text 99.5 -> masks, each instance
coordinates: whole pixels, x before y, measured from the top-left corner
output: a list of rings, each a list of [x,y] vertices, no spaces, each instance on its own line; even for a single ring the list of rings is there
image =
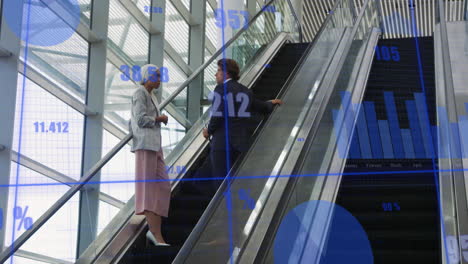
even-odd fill
[[[250,100],[248,95],[244,93],[237,93],[235,97],[235,101],[240,104],[239,108],[237,113],[235,113],[234,99],[234,95],[232,93],[228,93],[225,97],[227,99],[228,113],[229,117],[251,117],[250,113],[246,111],[249,104],[249,100]],[[219,111],[220,106],[224,106],[224,102],[221,95],[216,92],[212,92],[209,96],[209,100],[213,101],[212,112],[212,117],[222,117],[223,115],[222,111]]]

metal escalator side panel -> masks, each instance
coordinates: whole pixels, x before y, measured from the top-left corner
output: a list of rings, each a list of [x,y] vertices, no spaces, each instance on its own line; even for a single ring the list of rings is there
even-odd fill
[[[350,78],[356,81],[350,81],[349,85],[355,86],[349,106],[351,117],[353,120],[353,128],[355,125],[361,105],[370,71],[374,52],[374,47],[376,46],[380,32],[379,30],[374,30],[365,48],[361,50],[362,54],[362,63],[357,63],[353,69],[358,71],[353,72],[354,77]],[[320,195],[320,200],[324,200],[334,202],[336,198],[337,193],[341,176],[337,176],[335,177],[329,177],[326,182],[321,197]],[[346,159],[335,144],[335,149],[333,158],[326,173],[329,173],[335,175],[343,172],[346,161]],[[350,144],[349,143],[344,153],[347,153]],[[352,112],[353,106],[354,105],[358,106]],[[352,139],[352,134],[349,134],[348,138]],[[332,194],[329,190],[335,190]],[[336,138],[340,138],[339,134]],[[343,128],[341,133],[344,133]]]
[[[441,209],[441,250],[443,263],[468,263],[467,243],[468,237],[468,213],[466,209],[468,205],[467,191],[468,187],[468,180],[466,168],[468,164],[466,157],[466,151],[464,145],[457,149],[464,137],[465,131],[465,121],[463,117],[466,107],[467,100],[466,83],[467,76],[464,69],[468,62],[468,57],[466,51],[466,31],[467,21],[437,23],[434,33],[435,53],[436,85],[436,97],[438,128],[438,152],[439,186],[439,198]],[[459,124],[455,128],[450,125]],[[445,26],[445,32],[442,31]]]

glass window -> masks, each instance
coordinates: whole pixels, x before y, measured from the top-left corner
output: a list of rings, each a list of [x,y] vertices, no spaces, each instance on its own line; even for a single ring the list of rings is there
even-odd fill
[[[163,98],[167,98],[171,94],[187,79],[187,76],[170,58],[166,52],[165,54],[164,61],[164,65],[167,69],[169,74],[169,81],[162,84],[163,94]],[[177,104],[181,111],[185,112],[186,110],[187,92],[185,88],[175,99],[177,100]]]
[[[210,91],[213,91],[216,85],[215,72],[216,74],[217,68],[217,60],[214,60],[204,71],[204,98],[206,99]],[[212,56],[208,50],[209,49],[205,49],[205,61],[206,61],[212,57],[210,56]]]
[[[166,158],[169,154],[185,135],[185,128],[178,122],[168,113],[164,111],[162,112],[167,115],[168,115],[169,120],[167,126],[162,127],[161,130],[162,143],[164,154]]]
[[[110,0],[108,39],[110,40],[109,47],[115,50],[118,54],[127,59],[130,59],[133,63],[138,65],[146,63],[148,59],[149,41],[149,34],[128,12],[120,3],[118,0]]]
[[[6,236],[6,246],[11,245],[12,233],[14,229],[14,238],[16,239],[40,217],[58,200],[69,190],[69,186],[60,183],[16,163],[12,162],[10,176],[10,185],[19,185],[19,187],[9,187],[8,209],[6,211],[6,224],[5,228]],[[78,211],[78,194],[76,194],[21,247],[20,249],[67,261],[74,262],[75,258],[77,241]]]
[[[90,23],[91,8],[91,0],[78,0],[78,3],[80,7],[81,13],[81,20],[84,21],[89,27]]]
[[[42,262],[34,260],[27,258],[20,257],[14,256],[14,259],[12,263],[10,257],[5,263],[25,264],[47,264],[47,262]]]
[[[137,6],[140,11],[144,13],[144,15],[148,18],[150,17],[150,13],[151,9],[149,8],[151,5],[151,0],[132,0]]]
[[[23,75],[18,74],[18,82],[13,145],[13,150],[64,174],[75,179],[80,179],[83,136],[84,116],[28,79],[25,79],[24,92],[23,89]]]
[[[211,41],[212,44],[216,47],[217,47],[217,35],[218,29],[216,26],[216,21],[212,7],[208,4],[206,6],[206,18],[205,22],[206,32],[207,39]]]
[[[112,64],[108,60],[106,68],[105,100],[105,115],[110,121],[118,126],[125,131],[128,131],[128,121],[130,117],[131,96],[137,87],[136,83],[130,80],[126,81],[122,80],[122,72],[116,66]]]
[[[189,27],[183,18],[177,11],[170,1],[166,1],[165,32],[165,38],[176,51],[183,59],[187,64],[188,62],[189,35]]]
[[[190,7],[190,1],[192,0],[181,0],[181,1],[183,4],[187,9],[188,10],[190,11],[191,10]]]
[[[149,34],[128,12],[117,0],[110,0],[109,38],[108,47],[114,51],[123,60],[130,64],[128,65],[115,65],[108,61],[106,68],[105,103],[105,115],[115,124],[126,131],[128,130],[128,123],[130,112],[130,107],[131,97],[137,85],[136,82],[133,82],[134,78],[132,70],[134,66],[142,66],[148,62],[149,42]],[[122,72],[119,70],[124,66],[128,68],[131,80],[122,77]],[[149,5],[149,1],[135,0],[135,3],[140,6]]]
[[[33,68],[48,79],[52,81],[77,99],[84,103],[87,88],[88,56],[89,44],[82,38],[78,34],[74,33],[69,39],[59,44],[52,46],[39,46],[28,44],[28,52],[27,65]],[[23,62],[25,49],[22,45],[20,58]]]
[[[134,194],[135,190],[134,184],[135,176],[135,158],[134,154],[130,152],[130,146],[127,145],[119,151],[101,170],[101,181],[100,188],[101,192],[105,193],[123,202],[127,202]],[[106,155],[113,147],[115,147],[120,140],[105,130],[103,130],[102,156]]]
[[[98,226],[98,230],[97,234],[99,235],[106,227],[109,223],[117,214],[120,210],[120,209],[105,202],[100,201],[99,204],[99,209]]]

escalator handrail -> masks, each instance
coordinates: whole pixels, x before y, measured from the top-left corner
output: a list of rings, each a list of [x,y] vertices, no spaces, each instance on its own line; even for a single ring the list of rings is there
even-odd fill
[[[33,226],[31,229],[27,230],[20,236],[9,246],[4,248],[0,255],[0,263],[4,262],[11,256],[33,235],[67,202],[79,191],[94,177],[132,138],[133,136],[131,131],[100,160],[82,177],[81,181],[71,188],[58,200],[43,214],[35,221]],[[240,30],[202,65],[183,83],[167,98],[160,103],[160,109],[163,109],[181,92],[206,68],[227,48],[243,34],[265,11],[267,7],[280,0],[271,0],[249,21],[248,25]],[[99,182],[93,182],[93,184],[99,184]],[[293,8],[291,12],[296,13]]]
[[[298,28],[299,38],[299,42],[302,43],[303,43],[303,39],[302,28],[300,21],[295,11],[294,6],[293,6],[291,1],[289,0],[287,0],[289,6],[291,10]]]

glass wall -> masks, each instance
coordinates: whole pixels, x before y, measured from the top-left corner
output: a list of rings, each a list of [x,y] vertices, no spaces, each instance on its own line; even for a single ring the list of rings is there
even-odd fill
[[[191,0],[165,1],[164,7],[151,6],[151,0],[71,0],[64,2],[33,0],[30,15],[26,3],[23,7],[23,28],[19,35],[33,38],[38,36],[48,44],[21,38],[18,74],[10,77],[18,80],[16,87],[6,87],[16,91],[16,105],[14,119],[14,132],[10,173],[6,176],[10,186],[1,190],[8,193],[8,199],[0,205],[0,213],[6,215],[4,222],[0,216],[0,229],[4,230],[4,246],[9,246],[23,233],[34,226],[34,222],[38,219],[71,188],[80,182],[86,172],[83,168],[90,152],[100,150],[102,158],[117,145],[128,132],[132,94],[139,85],[134,70],[148,63],[155,54],[162,54],[158,62],[151,61],[168,73],[168,77],[161,85],[161,102],[177,90],[195,70],[189,64],[190,29],[196,19],[190,14]],[[78,239],[80,232],[96,232],[96,237],[104,230],[121,209],[134,196],[135,157],[130,151],[131,145],[127,144],[100,170],[98,182],[92,184],[99,192],[98,201],[87,200],[92,196],[77,193],[20,248],[22,254],[13,256],[12,263],[48,263],[47,257],[72,263],[78,258]],[[183,90],[163,112],[169,116],[169,124],[162,128],[163,148],[166,157],[185,136],[187,128],[187,91]],[[207,1],[205,13],[201,19],[206,26],[203,35],[205,42],[200,51],[205,53],[204,62],[216,52],[218,29],[214,13],[216,1]],[[101,14],[93,14],[96,10],[108,3],[108,14],[107,35],[96,33],[97,24],[92,21]],[[200,96],[205,98],[215,85],[216,63],[204,70],[204,93]],[[100,113],[90,106],[90,95],[96,94],[94,88],[104,92],[102,103],[104,112]],[[88,81],[97,74],[93,62],[100,59],[106,65],[99,70],[105,80],[102,88]],[[83,205],[92,207],[90,203],[97,202],[97,217],[78,214]],[[90,57],[96,43],[105,43],[106,50],[100,58]],[[101,145],[84,148],[86,140],[102,132]],[[150,50],[152,40],[162,38],[164,44],[156,50]],[[102,128],[91,130],[89,123],[102,118]],[[159,19],[165,22],[162,33],[158,31],[160,25],[153,22]],[[47,24],[61,21],[60,25],[54,27]],[[4,30],[8,25],[2,22],[0,30]],[[65,32],[72,32],[64,37]]]

